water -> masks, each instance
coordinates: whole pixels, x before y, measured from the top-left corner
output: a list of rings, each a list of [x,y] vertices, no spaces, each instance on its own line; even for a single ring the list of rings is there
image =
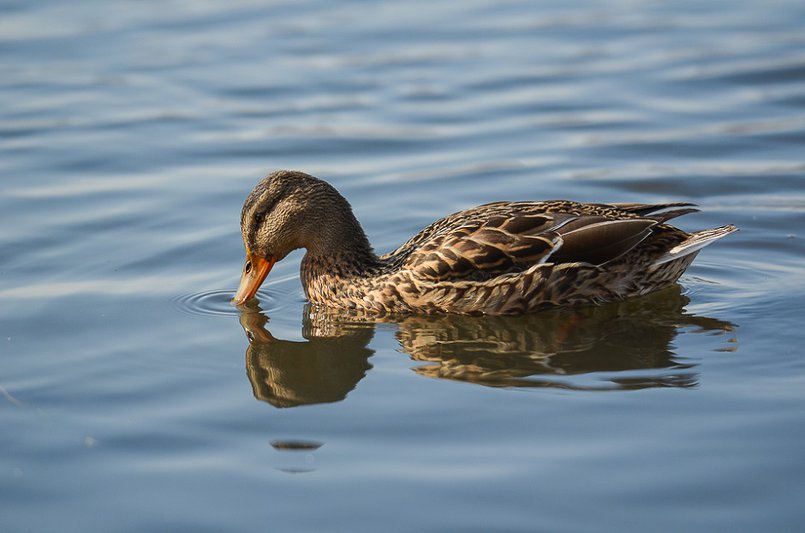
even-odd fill
[[[0,425],[0,531],[646,531],[801,531],[805,525],[805,408],[802,313],[805,296],[805,96],[805,6],[800,2],[421,2],[417,3],[319,2],[44,2],[0,4]],[[276,266],[253,307],[240,315],[229,304],[244,259],[237,220],[244,197],[264,172],[291,167],[328,179],[349,199],[378,251],[390,250],[431,221],[452,211],[493,200],[568,198],[591,201],[694,201],[704,209],[679,221],[688,231],[733,222],[742,230],[704,251],[676,289],[623,304],[508,318],[422,318],[375,324],[307,309],[298,279],[298,252]]]

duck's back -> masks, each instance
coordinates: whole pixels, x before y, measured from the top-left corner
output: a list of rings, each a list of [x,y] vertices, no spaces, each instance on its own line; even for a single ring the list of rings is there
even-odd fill
[[[685,240],[689,234],[661,222],[692,210],[687,204],[666,204],[654,206],[640,206],[640,212],[611,205],[581,203],[565,201],[541,202],[499,202],[487,204],[456,213],[432,223],[399,248],[383,258],[415,272],[422,278],[437,281],[462,280],[486,280],[502,274],[523,271],[536,264],[584,262],[599,265],[622,256],[652,235],[666,234],[665,244],[671,247]],[[656,210],[676,208],[665,216],[651,215]]]
[[[695,234],[689,234],[666,223],[670,219],[696,210],[688,204],[591,204],[566,201],[543,202],[496,202],[459,212],[434,222],[396,250],[380,259],[396,271],[393,280],[401,285],[400,299],[413,310],[503,314],[523,312],[561,304],[607,301],[650,292],[674,283],[704,245],[733,231],[732,226]],[[698,239],[700,246],[686,253],[686,242]],[[676,248],[678,254],[668,256]]]

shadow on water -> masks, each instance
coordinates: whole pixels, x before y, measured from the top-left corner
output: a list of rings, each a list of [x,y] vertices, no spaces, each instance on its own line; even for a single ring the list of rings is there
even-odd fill
[[[241,313],[240,320],[249,340],[246,356],[246,368],[256,398],[280,407],[342,401],[372,367],[368,360],[374,352],[368,345],[373,336],[375,323],[395,323],[398,327],[396,337],[402,350],[421,365],[413,369],[421,376],[462,381],[495,387],[548,387],[573,390],[630,390],[657,387],[692,387],[698,384],[697,361],[677,355],[673,342],[680,330],[728,335],[723,352],[733,349],[735,326],[728,322],[692,314],[684,309],[690,300],[675,287],[651,296],[604,306],[557,310],[515,317],[416,316],[399,318],[359,316],[353,313],[305,307],[302,332],[307,342],[292,342],[274,338],[266,328],[268,317],[254,304]]]

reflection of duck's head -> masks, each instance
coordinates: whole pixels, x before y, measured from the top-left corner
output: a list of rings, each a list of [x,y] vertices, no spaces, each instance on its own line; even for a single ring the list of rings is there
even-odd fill
[[[373,327],[357,326],[341,332],[342,336],[331,338],[311,338],[306,342],[295,342],[276,339],[264,327],[268,320],[255,305],[251,305],[241,312],[240,321],[250,343],[246,353],[246,369],[255,397],[278,407],[289,407],[310,404],[336,402],[345,398],[371,367],[368,359],[374,352],[367,346],[373,335]]]

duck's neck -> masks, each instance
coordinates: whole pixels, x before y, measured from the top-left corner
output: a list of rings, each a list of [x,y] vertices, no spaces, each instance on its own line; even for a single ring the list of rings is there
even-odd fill
[[[351,278],[371,276],[380,263],[362,227],[350,210],[340,209],[327,218],[328,222],[317,234],[317,238],[306,246],[307,252],[302,262],[302,280],[325,277],[329,278],[338,277],[347,279]]]

